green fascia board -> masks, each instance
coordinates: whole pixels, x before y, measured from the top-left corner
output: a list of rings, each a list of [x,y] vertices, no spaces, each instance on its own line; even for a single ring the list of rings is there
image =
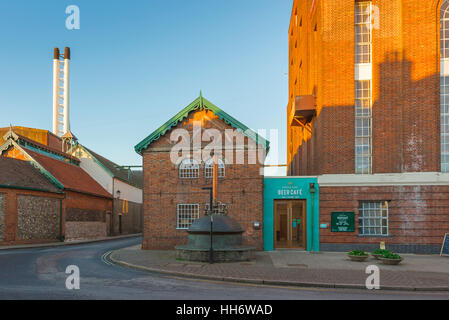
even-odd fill
[[[222,110],[206,99],[200,96],[168,121],[135,146],[135,151],[142,156],[142,151],[148,147],[152,143],[156,141],[166,134],[170,130],[178,125],[178,123],[187,118],[192,111],[204,109],[212,111],[216,116],[227,124],[240,131],[246,136],[265,148],[268,153],[269,149],[269,141],[262,137],[257,133],[246,126],[239,121]]]
[[[43,167],[33,158],[15,141],[10,139],[9,139],[1,146],[0,147],[0,152],[6,150],[11,146],[13,146],[17,148],[28,157],[31,159],[30,163],[43,175],[54,185],[58,188],[62,190],[64,189],[64,185],[60,182],[49,172]]]
[[[20,146],[14,142],[13,142],[17,147],[31,159],[30,163],[38,170],[53,184],[58,188],[62,190],[65,188],[63,184],[56,179],[52,174],[41,165],[32,157]]]

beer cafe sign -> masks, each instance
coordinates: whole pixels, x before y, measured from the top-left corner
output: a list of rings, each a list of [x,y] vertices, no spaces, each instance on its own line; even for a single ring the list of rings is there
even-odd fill
[[[283,186],[280,188],[278,188],[276,192],[278,197],[283,199],[286,198],[300,198],[304,195],[303,194],[302,188],[299,187],[289,183],[288,185]]]

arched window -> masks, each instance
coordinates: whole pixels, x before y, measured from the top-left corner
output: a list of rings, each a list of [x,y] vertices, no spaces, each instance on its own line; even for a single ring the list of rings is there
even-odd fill
[[[449,1],[445,0],[442,5],[440,11],[440,15],[441,41],[441,59],[445,59],[449,58]]]
[[[441,172],[449,172],[449,1],[447,0],[443,2],[441,7],[440,16],[441,62],[440,81],[440,106],[441,144]]]
[[[210,158],[205,164],[205,178],[213,178],[213,158]],[[218,177],[221,178],[225,177],[225,166],[222,160],[220,159],[218,159]]]
[[[179,166],[179,177],[183,179],[190,179],[199,178],[199,165],[197,161],[193,159],[184,159]]]

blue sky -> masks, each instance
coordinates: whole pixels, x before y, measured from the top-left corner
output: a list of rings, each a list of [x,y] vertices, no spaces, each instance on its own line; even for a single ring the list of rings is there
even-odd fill
[[[2,0],[0,4],[0,128],[11,124],[52,130],[52,48],[70,46],[72,51],[71,72],[71,129],[83,144],[122,165],[141,164],[141,157],[134,152],[134,146],[198,96],[201,89],[205,97],[252,129],[279,129],[279,163],[286,163],[286,107],[288,100],[288,30],[292,0],[135,0],[131,1],[75,0],[71,1],[51,0],[40,1]],[[76,5],[80,8],[81,30],[68,30],[65,26],[67,5]]]

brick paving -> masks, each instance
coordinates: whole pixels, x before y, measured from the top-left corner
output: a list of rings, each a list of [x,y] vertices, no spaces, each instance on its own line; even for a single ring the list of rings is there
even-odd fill
[[[219,280],[253,283],[261,283],[279,285],[336,287],[359,288],[365,288],[365,281],[368,276],[363,265],[355,267],[354,262],[346,262],[352,266],[347,269],[330,269],[319,265],[293,264],[279,267],[274,259],[293,253],[278,253],[272,255],[266,252],[257,252],[256,260],[251,262],[210,264],[181,261],[176,260],[175,251],[156,251],[142,250],[137,246],[113,251],[110,257],[114,262],[130,267],[179,276],[183,276]],[[444,272],[432,272],[404,271],[400,266],[396,266],[398,271],[392,271],[391,266],[385,266],[391,269],[385,270],[383,264],[379,264],[381,279],[380,283],[381,289],[414,290],[449,290],[449,268]],[[433,255],[427,259],[437,259]]]

